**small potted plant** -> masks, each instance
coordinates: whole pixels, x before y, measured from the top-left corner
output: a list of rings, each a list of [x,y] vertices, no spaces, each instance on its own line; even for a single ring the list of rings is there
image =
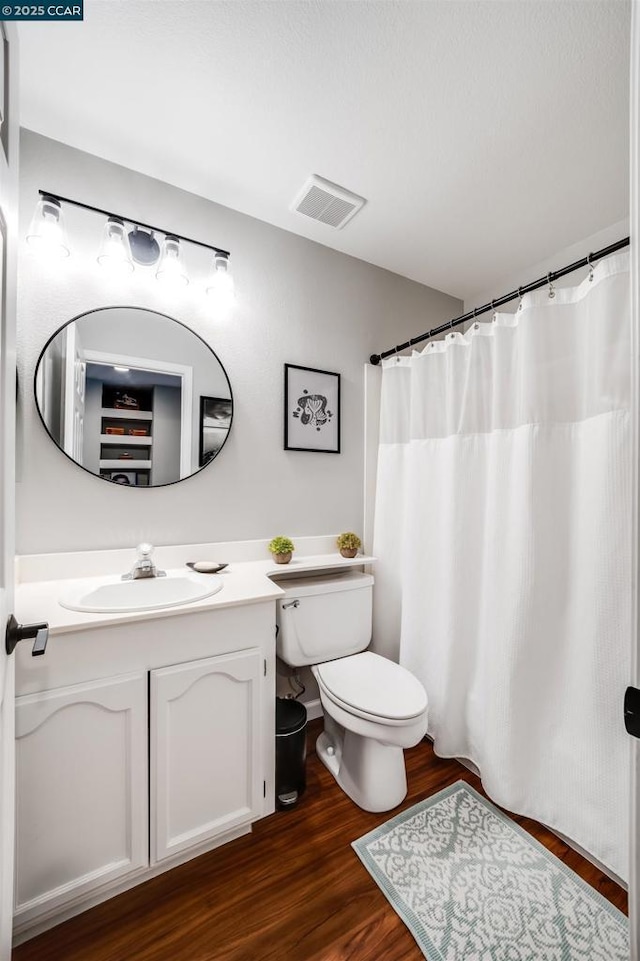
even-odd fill
[[[292,557],[292,553],[295,549],[293,541],[287,537],[283,536],[276,536],[269,542],[268,549],[272,554],[275,562],[279,564],[286,564],[290,562]]]
[[[354,558],[357,554],[358,550],[361,545],[361,540],[354,532],[344,532],[339,535],[337,539],[337,545],[342,556],[346,558]]]

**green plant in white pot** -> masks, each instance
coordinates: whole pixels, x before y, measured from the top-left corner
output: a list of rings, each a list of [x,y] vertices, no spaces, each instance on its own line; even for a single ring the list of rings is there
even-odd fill
[[[272,553],[274,561],[279,564],[286,564],[290,562],[292,557],[292,553],[295,549],[293,541],[287,537],[283,536],[275,536],[270,542],[268,546],[269,551]]]
[[[342,556],[346,558],[354,558],[357,554],[358,550],[361,546],[361,540],[354,532],[344,532],[339,535],[337,539],[337,546]]]

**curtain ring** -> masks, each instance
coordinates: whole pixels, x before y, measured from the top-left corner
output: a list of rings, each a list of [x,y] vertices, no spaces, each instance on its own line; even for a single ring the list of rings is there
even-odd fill
[[[518,294],[520,299],[517,311],[521,311],[523,308],[523,299],[522,288],[518,286]]]
[[[549,285],[549,289],[548,294],[549,299],[553,299],[555,296],[555,289],[553,283],[551,279],[551,271],[547,275],[547,280]]]
[[[591,259],[593,255],[592,253],[589,253],[587,257],[587,264],[589,268],[589,274],[588,278],[589,282],[592,282],[594,278],[594,268],[592,262],[591,264]]]

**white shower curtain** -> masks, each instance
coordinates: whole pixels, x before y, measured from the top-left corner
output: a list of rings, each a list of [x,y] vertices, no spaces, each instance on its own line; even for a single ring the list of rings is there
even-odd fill
[[[567,835],[625,880],[628,875],[629,745],[622,718],[623,694],[629,678],[631,580],[630,324],[627,252],[598,263],[593,277],[572,288],[557,289],[552,299],[547,288],[525,296],[520,310],[475,325],[466,335],[453,333],[409,358],[387,359],[383,369],[374,546],[377,558],[375,611],[376,637],[400,635],[400,662],[421,678],[429,696],[429,732],[439,755],[468,758],[479,768],[487,794],[510,811],[529,815]]]

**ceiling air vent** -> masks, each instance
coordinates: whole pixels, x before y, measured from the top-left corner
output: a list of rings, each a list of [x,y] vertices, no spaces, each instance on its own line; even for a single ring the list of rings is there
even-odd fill
[[[342,228],[363,206],[366,202],[364,198],[352,193],[337,185],[313,174],[306,183],[294,203],[292,209],[310,218],[321,222],[336,229]]]

